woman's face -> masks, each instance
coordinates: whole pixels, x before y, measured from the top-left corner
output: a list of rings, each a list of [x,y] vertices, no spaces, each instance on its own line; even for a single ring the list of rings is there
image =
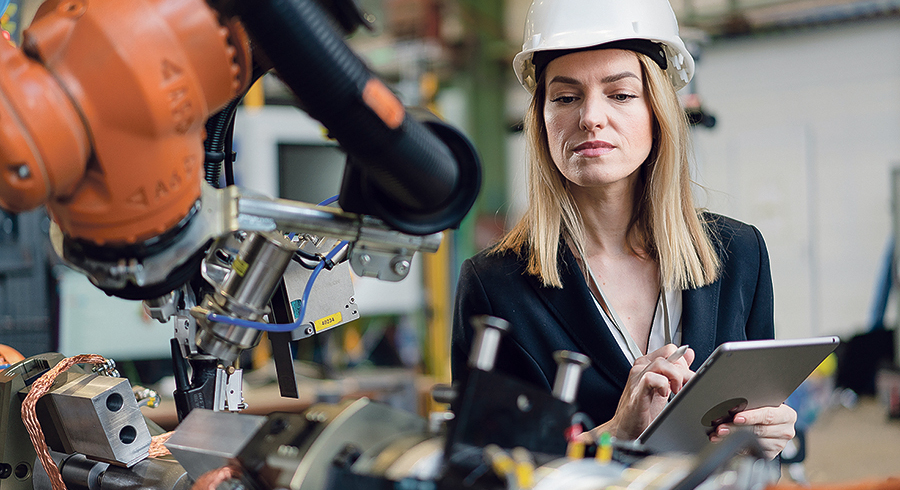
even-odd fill
[[[636,54],[630,51],[614,49],[600,49],[572,53],[552,60],[545,69],[546,94],[543,113],[551,156],[558,169],[571,183],[584,187],[605,187],[618,183],[630,183],[638,175],[636,171],[647,158],[651,150],[653,135],[653,118],[649,100],[645,95],[641,66]]]

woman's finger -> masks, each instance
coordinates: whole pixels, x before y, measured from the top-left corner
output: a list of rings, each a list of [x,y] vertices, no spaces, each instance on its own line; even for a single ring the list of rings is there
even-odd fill
[[[778,407],[765,407],[743,411],[736,414],[733,419],[734,424],[747,426],[758,425],[764,425],[793,424],[796,420],[796,412],[787,405],[783,404]]]

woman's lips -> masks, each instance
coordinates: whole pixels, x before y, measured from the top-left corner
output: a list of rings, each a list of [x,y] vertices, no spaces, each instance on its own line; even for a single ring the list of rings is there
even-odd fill
[[[573,152],[587,157],[594,157],[604,155],[615,149],[615,146],[605,141],[598,141],[590,141],[580,144],[573,149]]]

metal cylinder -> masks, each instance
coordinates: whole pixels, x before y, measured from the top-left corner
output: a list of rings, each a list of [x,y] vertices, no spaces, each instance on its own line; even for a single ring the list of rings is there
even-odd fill
[[[221,289],[211,296],[207,294],[203,307],[216,313],[252,321],[259,321],[267,311],[266,306],[283,275],[297,247],[276,233],[253,233],[244,241],[237,256],[232,264],[232,270],[225,279]],[[201,327],[197,335],[197,345],[207,353],[229,363],[237,359],[241,351],[255,346],[258,342],[262,332],[256,329],[215,322],[210,322],[200,319]]]
[[[582,372],[586,368],[590,365],[590,359],[586,356],[582,354],[565,350],[562,350],[554,352],[554,358],[558,365],[556,376],[552,392],[553,396],[565,402],[570,403],[574,402],[577,396],[578,386]]]
[[[253,233],[243,242],[237,257],[232,264],[232,272],[226,278],[221,289],[216,295],[216,302],[231,313],[249,320],[259,320],[276,287],[296,250],[296,245],[275,233]]]
[[[116,466],[94,461],[81,454],[66,455],[61,453],[51,452],[52,457],[59,467],[63,479],[70,490],[117,490],[140,489],[167,490],[189,490],[193,482],[181,465],[175,461],[152,458],[143,460],[130,468]],[[51,490],[52,486],[45,470],[39,461],[35,461],[33,483],[35,490]]]
[[[486,315],[472,317],[470,321],[475,330],[476,335],[470,355],[468,363],[470,367],[486,371],[490,371],[493,369],[501,338],[510,330],[510,324],[506,321],[499,318]]]
[[[451,385],[443,384],[435,384],[432,388],[432,398],[438,403],[449,404],[453,404],[459,394],[457,388]]]

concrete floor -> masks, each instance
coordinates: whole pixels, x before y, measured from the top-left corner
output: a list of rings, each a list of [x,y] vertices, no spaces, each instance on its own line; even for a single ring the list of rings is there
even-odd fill
[[[825,410],[812,425],[807,435],[807,453],[805,463],[807,477],[811,483],[843,483],[892,477],[900,477],[900,419],[888,420],[886,407],[873,398],[860,398],[853,410],[837,405]]]

